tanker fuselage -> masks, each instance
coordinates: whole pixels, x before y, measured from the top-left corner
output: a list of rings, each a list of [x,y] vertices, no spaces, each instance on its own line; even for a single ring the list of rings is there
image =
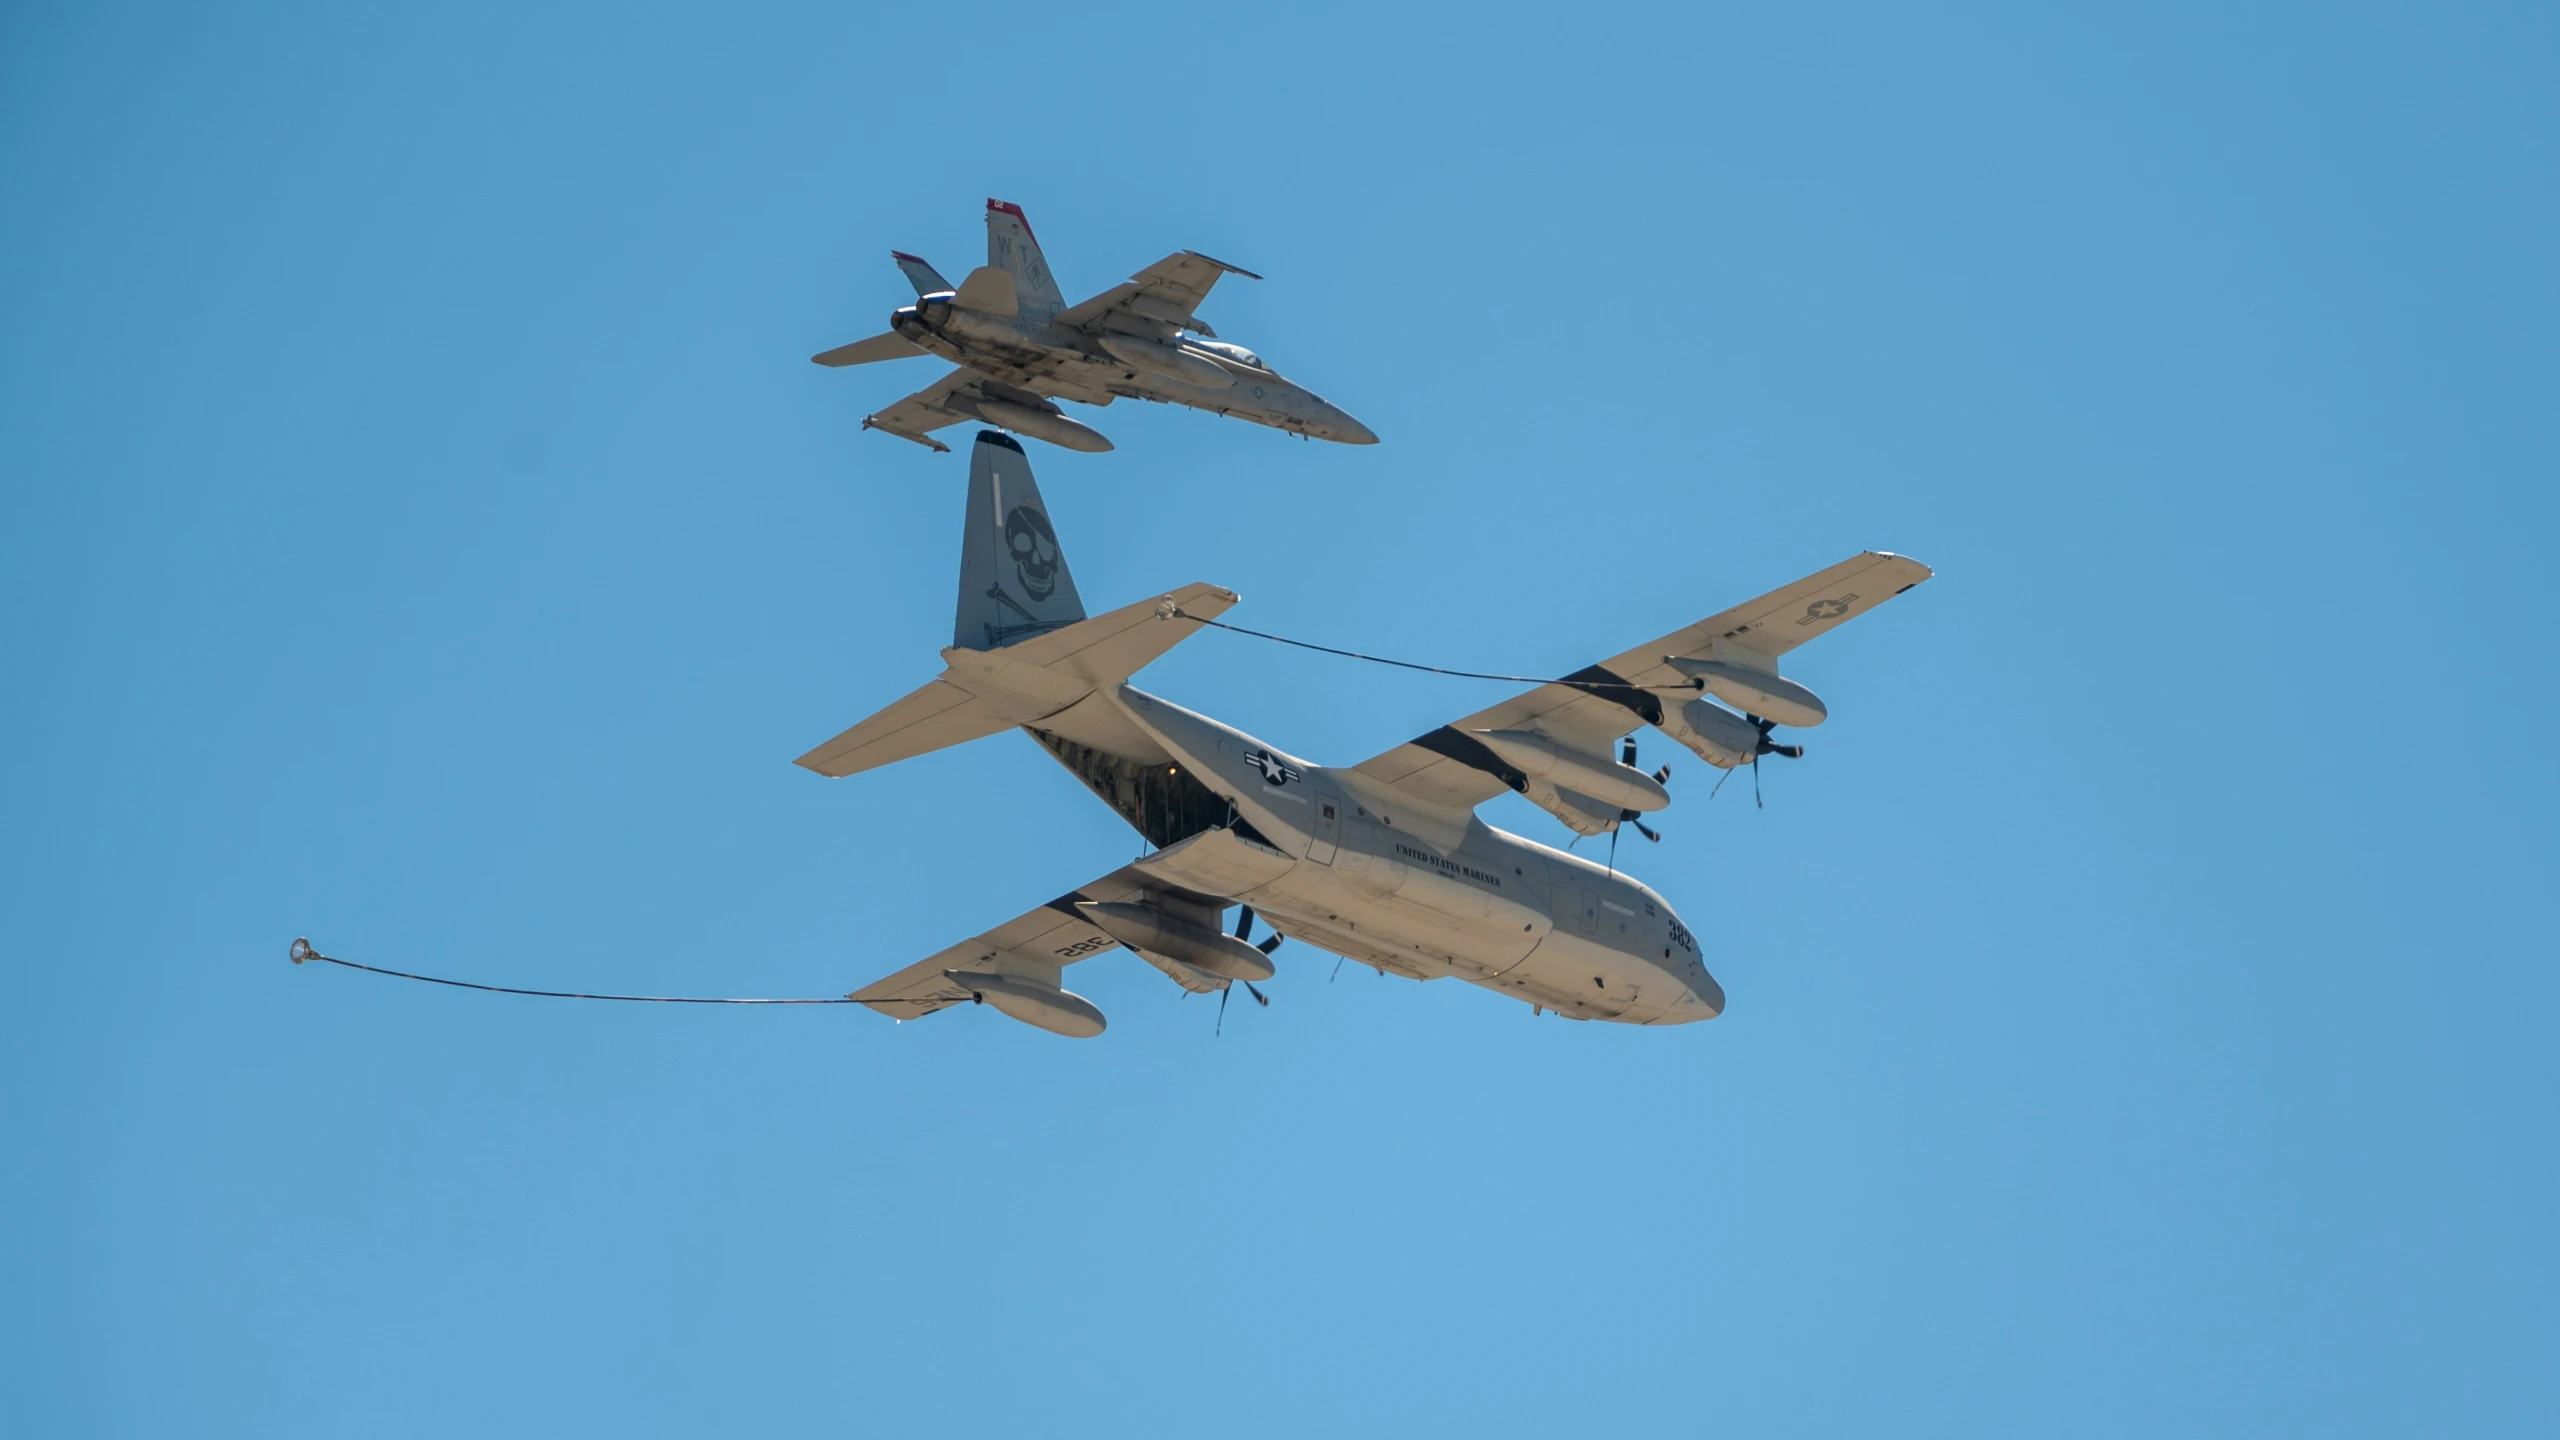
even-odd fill
[[[1112,696],[1118,707],[1204,786],[1229,804],[1271,851],[1271,874],[1233,895],[1286,935],[1361,963],[1419,980],[1453,976],[1573,1018],[1672,1025],[1715,1017],[1725,995],[1705,967],[1695,935],[1658,894],[1624,874],[1486,825],[1469,813],[1437,813],[1355,772],[1310,764],[1212,719],[1122,684]]]

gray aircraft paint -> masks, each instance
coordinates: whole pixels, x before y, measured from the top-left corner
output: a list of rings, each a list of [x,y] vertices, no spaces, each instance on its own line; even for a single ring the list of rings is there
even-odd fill
[[[1044,502],[1019,444],[1004,436],[989,433],[972,447],[954,646],[974,650],[995,650],[1087,617]]]
[[[1105,1028],[1099,1008],[1063,989],[1063,968],[1130,945],[1092,923],[1110,916],[1121,935],[1190,934],[1190,960],[1222,964],[1227,975],[1141,948],[1133,952],[1187,991],[1213,994],[1256,966],[1232,944],[1202,948],[1197,930],[1241,902],[1282,936],[1412,980],[1454,977],[1571,1018],[1666,1026],[1716,1017],[1726,1004],[1694,931],[1659,893],[1620,871],[1484,824],[1472,811],[1485,797],[1516,790],[1576,830],[1615,820],[1564,805],[1478,737],[1534,732],[1574,753],[1585,776],[1618,766],[1610,741],[1639,725],[1683,735],[1682,662],[1712,651],[1719,679],[1764,696],[1802,689],[1777,677],[1777,656],[1930,575],[1909,559],[1871,551],[1583,670],[1345,769],[1322,765],[1126,683],[1131,674],[1239,599],[1205,583],[1087,618],[1018,442],[989,431],[974,446],[956,640],[940,678],[801,757],[802,766],[839,777],[1015,726],[1023,729],[1155,847],[1117,871],[856,991],[853,998],[905,1019],[974,1000],[1056,1033],[1089,1037]],[[1180,922],[1155,931],[1130,921],[1149,908]],[[1683,741],[1715,763],[1748,763],[1704,742]]]
[[[1179,405],[1246,420],[1310,438],[1354,444],[1376,443],[1376,434],[1351,415],[1274,370],[1253,351],[1223,342],[1193,312],[1222,274],[1252,274],[1195,252],[1179,252],[1085,303],[1067,307],[1020,207],[991,199],[988,210],[988,264],[952,286],[926,261],[897,251],[892,258],[917,290],[917,302],[892,313],[889,333],[813,356],[822,365],[847,366],[931,353],[961,366],[933,385],[866,417],[863,425],[945,451],[929,432],[972,418],[1081,450],[1109,450],[1110,441],[1058,409],[1056,398],[1104,407],[1123,397]]]

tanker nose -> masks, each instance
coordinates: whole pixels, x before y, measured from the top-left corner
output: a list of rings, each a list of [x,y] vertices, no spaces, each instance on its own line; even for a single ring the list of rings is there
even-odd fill
[[[1689,982],[1690,999],[1687,1003],[1703,1012],[1703,1018],[1717,1018],[1726,1008],[1726,997],[1719,983],[1711,976],[1702,971]]]

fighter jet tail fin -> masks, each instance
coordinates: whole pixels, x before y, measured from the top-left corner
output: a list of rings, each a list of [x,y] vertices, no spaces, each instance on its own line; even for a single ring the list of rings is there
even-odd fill
[[[1000,649],[1087,618],[1054,528],[1019,441],[991,429],[980,432],[972,452],[954,645],[969,649]]]
[[[892,251],[893,260],[908,279],[920,298],[928,294],[949,292],[956,288],[927,262],[919,257],[901,252]]]
[[[1063,297],[1020,206],[990,198],[986,217],[988,230],[988,264],[1013,274],[1022,316],[1043,321],[1065,308]]]

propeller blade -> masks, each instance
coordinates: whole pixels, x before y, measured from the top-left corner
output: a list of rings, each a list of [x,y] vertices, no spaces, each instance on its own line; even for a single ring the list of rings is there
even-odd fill
[[[1662,836],[1639,819],[1631,821],[1641,834],[1650,842],[1657,843],[1661,842]]]
[[[812,356],[813,363],[831,367],[843,367],[923,355],[928,352],[893,331],[841,346]]]
[[[1240,906],[1234,933],[1235,938],[1250,941],[1251,931],[1255,916],[1251,906]]]
[[[1667,762],[1654,773],[1653,778],[1657,784],[1666,784],[1673,767]]]
[[[1637,743],[1635,738],[1632,734],[1624,738],[1622,745],[1621,758],[1621,763],[1630,767],[1635,766],[1637,755]]]
[[[1267,997],[1254,986],[1251,981],[1241,982],[1260,1006],[1267,1008],[1270,1002]]]
[[[1765,809],[1760,786],[1760,772],[1759,757],[1755,755],[1752,761],[1752,768],[1754,776],[1755,808]]]
[[[1213,1029],[1213,1038],[1222,1037],[1223,1017],[1231,987],[1220,987],[1221,1000],[1216,1023]]]
[[[1715,786],[1711,788],[1709,798],[1710,802],[1719,794],[1723,784],[1730,779],[1733,772],[1730,768],[1722,773]]]
[[[1276,931],[1256,946],[1266,956],[1274,952],[1282,943],[1285,937]]]

